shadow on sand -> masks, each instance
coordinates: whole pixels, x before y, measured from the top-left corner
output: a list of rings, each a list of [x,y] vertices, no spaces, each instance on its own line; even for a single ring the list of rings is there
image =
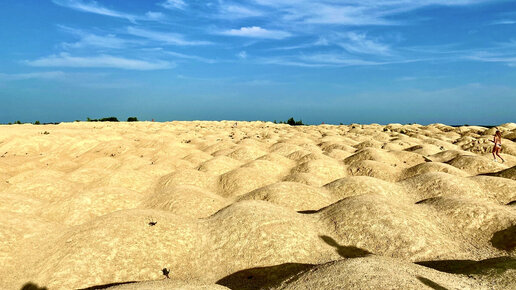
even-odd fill
[[[425,278],[421,276],[417,276],[416,278],[424,284],[429,287],[436,290],[446,290],[448,289],[436,283],[429,279]]]
[[[365,257],[372,254],[368,251],[357,247],[351,246],[344,246],[340,245],[332,238],[324,235],[319,237],[329,245],[335,248],[339,255],[344,258],[354,258]]]
[[[110,287],[127,284],[130,284],[140,282],[138,281],[127,281],[129,282],[124,282],[112,283],[101,285],[93,286],[85,288],[81,288],[77,290],[93,290],[102,289],[106,289]]]
[[[501,274],[510,269],[516,269],[516,258],[507,256],[505,257],[500,257],[482,260],[481,261],[467,260],[448,260],[428,261],[416,262],[416,264],[434,269],[443,272],[455,274],[463,274],[467,275],[472,274],[486,275],[491,274]]]
[[[504,230],[494,233],[490,241],[493,246],[494,247],[501,250],[510,251],[514,250],[516,247],[516,225],[514,225]]]
[[[287,263],[269,267],[258,267],[239,271],[225,277],[215,283],[232,289],[261,289],[273,287],[280,284],[283,281],[291,276],[311,268],[315,265],[310,264],[292,263]]]
[[[27,282],[21,289],[22,290],[48,290],[48,288],[44,287],[40,287],[36,284],[31,282]]]

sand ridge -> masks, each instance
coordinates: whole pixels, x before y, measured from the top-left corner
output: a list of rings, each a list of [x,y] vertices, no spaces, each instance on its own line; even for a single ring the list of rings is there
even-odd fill
[[[450,127],[442,124],[422,125],[327,125],[294,127],[266,122],[194,122],[66,123],[40,126],[26,125],[0,126],[0,289],[19,289],[28,282],[53,289],[87,288],[96,286],[134,289],[157,289],[360,288],[399,288],[504,289],[516,286],[516,146],[513,140],[516,133],[516,123],[501,124],[504,164],[493,162],[489,150],[493,129],[475,126]],[[163,280],[162,268],[170,268],[170,279]]]

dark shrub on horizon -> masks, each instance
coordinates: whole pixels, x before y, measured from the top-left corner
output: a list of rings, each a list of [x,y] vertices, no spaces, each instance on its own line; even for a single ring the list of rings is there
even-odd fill
[[[36,125],[40,125],[40,121],[38,120],[36,120],[34,124]]]
[[[87,122],[119,122],[119,120],[115,117],[109,117],[98,119],[92,119],[88,117],[87,120]]]
[[[302,122],[302,120],[297,121],[296,122],[292,116],[291,119],[290,117],[287,121],[287,125],[288,124],[292,126],[296,126],[305,125]]]
[[[115,117],[105,117],[107,118],[103,118],[98,121],[105,122],[119,122],[119,120]]]
[[[137,122],[138,121],[137,117],[129,117],[127,120],[127,122]]]

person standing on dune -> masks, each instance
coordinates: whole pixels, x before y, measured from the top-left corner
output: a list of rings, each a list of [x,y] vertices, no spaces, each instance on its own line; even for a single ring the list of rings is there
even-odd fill
[[[500,155],[499,152],[500,154],[502,146],[501,143],[501,133],[498,129],[495,133],[494,138],[493,140],[489,140],[494,143],[494,146],[492,150],[493,157],[495,162],[497,162],[496,156],[498,156],[502,161],[503,164],[504,160]]]

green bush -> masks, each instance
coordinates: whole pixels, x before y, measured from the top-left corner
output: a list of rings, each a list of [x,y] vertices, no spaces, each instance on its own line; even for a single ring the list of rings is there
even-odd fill
[[[119,122],[119,120],[115,117],[109,117],[98,119],[92,119],[88,117],[87,120],[87,122]]]
[[[127,120],[127,122],[137,122],[138,121],[137,117],[129,117]]]
[[[36,125],[40,125],[40,121],[38,120],[36,120],[34,124]]]
[[[14,123],[17,124],[23,124],[18,120]]]
[[[119,122],[119,120],[115,117],[105,117],[107,118],[103,118],[98,121],[105,122]]]
[[[296,121],[295,121],[293,117],[292,117],[288,119],[286,123],[289,125],[293,126],[297,126],[304,125],[302,122],[302,120]]]

